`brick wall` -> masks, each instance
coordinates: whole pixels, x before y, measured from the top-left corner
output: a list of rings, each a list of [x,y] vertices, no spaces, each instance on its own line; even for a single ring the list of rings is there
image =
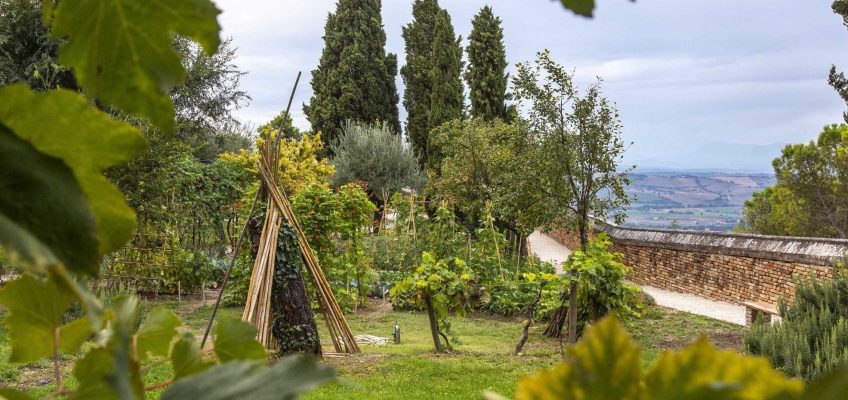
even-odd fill
[[[791,298],[794,294],[793,277],[815,275],[819,278],[830,277],[833,263],[848,255],[848,240],[780,237],[772,236],[690,231],[626,228],[608,224],[601,224],[595,229],[607,233],[614,243],[614,250],[623,254],[625,258],[625,264],[633,268],[632,280],[637,283],[674,291],[693,294],[712,299],[740,303],[746,301],[761,301],[776,304],[781,297]],[[566,231],[553,231],[548,234],[567,247],[575,248],[580,244],[576,234]]]

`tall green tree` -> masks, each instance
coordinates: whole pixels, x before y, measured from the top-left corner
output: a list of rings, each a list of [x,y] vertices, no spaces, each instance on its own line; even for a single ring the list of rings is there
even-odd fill
[[[500,18],[495,16],[490,6],[484,6],[472,21],[472,30],[469,36],[469,44],[467,48],[468,60],[468,67],[465,77],[469,87],[471,104],[471,113],[473,117],[488,120],[498,118],[509,120],[509,114],[505,103],[507,99],[506,91],[508,77],[505,71],[507,66],[505,48]]]
[[[785,146],[780,157],[773,162],[777,183],[763,192],[755,193],[753,198],[746,203],[740,228],[757,233],[784,235],[848,238],[848,124],[833,124],[825,127],[816,141],[805,144],[796,144]]]
[[[21,82],[25,83],[34,90],[41,91],[62,87],[76,90],[77,84],[69,68],[61,66],[58,61],[59,46],[62,41],[50,35],[48,28],[43,24],[42,1],[36,0],[0,0],[0,86]]]
[[[336,11],[328,16],[325,28],[325,44],[317,70],[313,70],[311,84],[314,92],[309,104],[303,109],[315,132],[320,131],[325,143],[333,143],[341,133],[343,124],[348,120],[366,123],[385,123],[394,133],[400,133],[400,128],[397,104],[399,99],[395,82],[397,71],[397,56],[385,53],[386,36],[382,25],[380,0],[339,0]]]
[[[437,127],[445,122],[460,118],[462,113],[463,105],[463,89],[460,76],[462,68],[462,49],[460,44],[461,38],[456,36],[447,10],[441,9],[437,15],[433,40],[433,64],[431,70],[433,86],[431,98],[429,125],[431,129]]]
[[[603,96],[599,82],[592,85],[582,94],[575,86],[571,74],[562,66],[551,59],[547,50],[539,53],[535,63],[519,64],[517,74],[513,81],[517,98],[527,111],[529,132],[525,147],[532,153],[524,158],[536,175],[528,190],[538,191],[546,203],[548,225],[569,225],[578,229],[582,249],[588,242],[592,216],[604,218],[612,212],[617,222],[624,218],[623,209],[630,201],[624,189],[629,183],[628,172],[633,169],[620,169],[625,144],[621,137],[621,124],[616,106]],[[577,312],[577,284],[572,270],[572,280],[569,289],[568,334],[570,343],[576,342]],[[551,321],[551,333],[558,336],[565,318],[560,310]]]
[[[412,7],[413,21],[402,28],[402,34],[405,44],[406,62],[400,71],[405,87],[403,101],[403,105],[407,112],[406,133],[423,167],[424,165],[430,127],[429,123],[431,102],[431,95],[433,87],[432,80],[433,40],[435,33],[436,16],[440,9],[437,0],[416,0]]]
[[[837,72],[835,65],[832,65],[829,74],[829,83],[837,92],[844,101],[848,104],[848,80],[843,72]],[[844,26],[848,27],[848,0],[835,0],[832,4],[832,9],[834,13],[842,17]],[[848,110],[842,115],[846,122],[848,122]]]

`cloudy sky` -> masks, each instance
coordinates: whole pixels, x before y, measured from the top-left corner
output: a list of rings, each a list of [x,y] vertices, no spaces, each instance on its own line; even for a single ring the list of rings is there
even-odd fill
[[[644,166],[749,168],[769,169],[768,160],[778,155],[780,144],[812,140],[824,124],[841,121],[844,104],[827,84],[827,73],[832,63],[848,71],[848,33],[839,17],[831,13],[829,0],[800,1],[794,0],[641,0],[636,3],[622,0],[599,0],[594,20],[584,19],[564,11],[557,2],[546,0],[442,0],[440,5],[449,11],[458,34],[467,37],[472,16],[486,3],[502,18],[509,64],[532,60],[536,52],[547,47],[559,63],[576,69],[577,80],[584,85],[598,75],[604,79],[604,93],[619,106],[626,140],[633,142],[625,158]],[[238,50],[237,65],[247,73],[241,85],[254,100],[236,114],[241,120],[257,124],[267,121],[283,109],[298,70],[304,73],[293,107],[295,125],[309,128],[301,106],[312,96],[309,81],[323,47],[322,35],[326,15],[335,8],[335,0],[216,0],[223,13],[220,18],[224,35],[232,37]],[[404,60],[401,27],[411,21],[411,0],[384,0],[382,16],[387,36],[387,51],[397,53],[401,64]],[[398,76],[399,91],[404,88]]]

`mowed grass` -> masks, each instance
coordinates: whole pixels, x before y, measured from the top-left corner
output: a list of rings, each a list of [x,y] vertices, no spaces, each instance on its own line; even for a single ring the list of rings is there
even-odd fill
[[[512,396],[520,378],[553,365],[561,359],[558,340],[542,337],[543,325],[532,326],[530,337],[521,355],[513,355],[522,327],[522,321],[481,315],[453,319],[453,331],[460,341],[451,354],[434,354],[426,314],[392,311],[387,303],[373,300],[368,307],[348,315],[348,321],[355,334],[366,334],[390,338],[396,320],[400,326],[402,343],[382,346],[363,345],[361,354],[346,356],[328,356],[322,362],[338,370],[340,382],[323,386],[305,394],[307,400],[330,399],[479,399],[485,390]],[[663,350],[683,347],[701,334],[705,334],[721,347],[739,349],[744,328],[694,315],[654,306],[645,313],[645,318],[626,322],[626,328],[643,349],[642,358],[643,366],[648,367]],[[47,360],[27,365],[8,364],[9,347],[4,330],[0,330],[0,385],[16,387],[39,397],[53,392],[52,366]],[[159,305],[175,310],[186,324],[182,329],[192,331],[199,340],[211,312],[210,307],[190,302],[161,302],[147,301],[146,310]],[[166,363],[144,370],[145,385],[155,385],[168,379],[172,372]],[[62,364],[67,386],[74,387],[71,368],[75,357],[66,356]],[[320,317],[318,321],[325,352],[334,352]],[[241,308],[226,308],[219,311],[219,316],[241,317]],[[162,390],[148,392],[148,399],[156,399]]]

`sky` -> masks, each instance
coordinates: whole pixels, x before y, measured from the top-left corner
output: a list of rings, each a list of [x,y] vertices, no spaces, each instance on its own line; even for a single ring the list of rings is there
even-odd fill
[[[577,83],[583,88],[597,77],[602,77],[604,95],[617,104],[622,119],[624,140],[631,143],[624,160],[644,167],[667,168],[770,170],[770,163],[784,143],[806,142],[815,138],[825,124],[841,122],[845,104],[826,82],[831,64],[848,71],[848,32],[839,17],[831,12],[829,0],[798,1],[794,0],[641,0],[634,3],[623,0],[599,0],[593,20],[567,13],[556,0],[440,0],[440,5],[450,13],[457,33],[467,38],[473,16],[487,3],[502,20],[510,71],[516,63],[534,60],[537,51],[548,48],[554,60],[574,70]],[[248,74],[240,82],[253,101],[235,114],[240,120],[257,125],[268,121],[284,108],[298,70],[304,72],[292,107],[295,126],[310,128],[301,107],[311,98],[310,73],[316,68],[323,46],[323,32],[326,16],[335,9],[335,0],[217,0],[224,37],[231,37],[238,50],[237,65]],[[400,66],[405,60],[401,27],[411,22],[411,0],[383,0],[382,16],[387,38],[387,51],[398,54]],[[402,97],[403,84],[399,75],[396,80]],[[399,103],[402,121],[407,115]]]

